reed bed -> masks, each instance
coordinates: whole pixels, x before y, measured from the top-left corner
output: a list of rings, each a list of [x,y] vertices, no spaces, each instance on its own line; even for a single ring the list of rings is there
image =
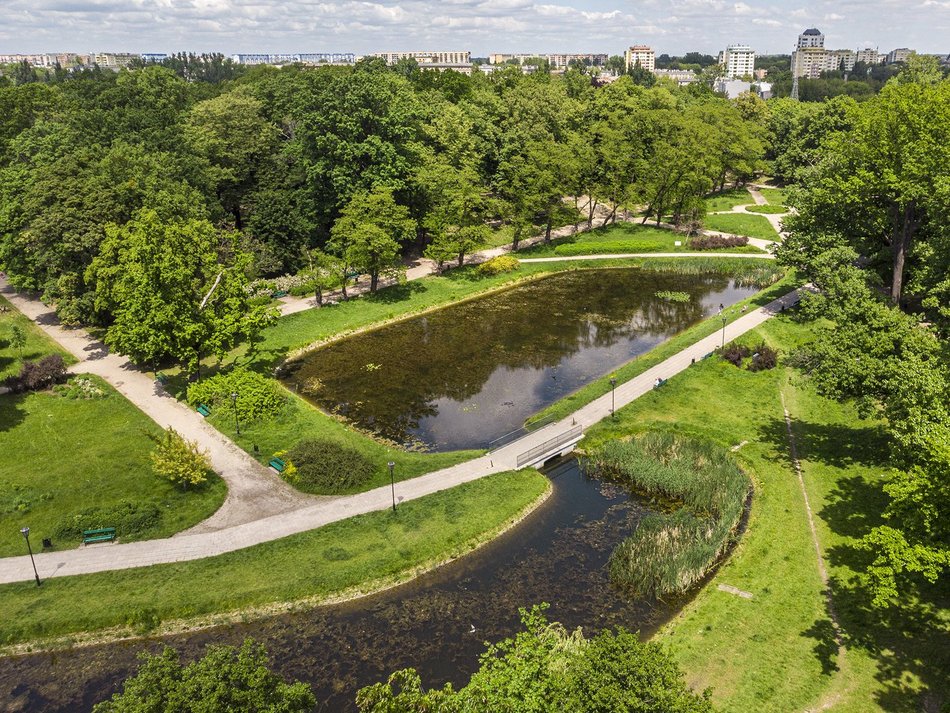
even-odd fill
[[[659,597],[683,593],[695,585],[709,572],[732,541],[752,486],[750,480],[725,450],[714,444],[667,433],[647,433],[626,441],[609,441],[587,455],[586,469],[596,477],[618,483],[659,502],[661,511],[645,517],[634,532],[615,549],[610,559],[610,575],[613,582],[642,596]]]

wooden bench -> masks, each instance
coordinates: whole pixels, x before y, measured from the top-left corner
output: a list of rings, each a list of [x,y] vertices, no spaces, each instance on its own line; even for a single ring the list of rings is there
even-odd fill
[[[167,385],[168,379],[167,375],[160,373],[156,373],[155,378],[156,381],[163,386]]]
[[[286,468],[286,464],[285,461],[279,458],[275,457],[269,461],[269,466],[279,473],[283,473]]]
[[[277,298],[281,298],[287,296],[288,292],[283,290],[279,290],[271,293],[271,297],[276,299]]]
[[[116,529],[113,527],[104,528],[91,530],[83,530],[83,544],[89,544],[93,543],[113,541],[116,536]]]
[[[204,417],[210,416],[211,411],[210,407],[200,402],[196,408],[197,412]]]

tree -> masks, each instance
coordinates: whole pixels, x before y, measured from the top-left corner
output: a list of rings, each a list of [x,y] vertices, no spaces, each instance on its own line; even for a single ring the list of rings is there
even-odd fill
[[[378,188],[369,193],[360,192],[354,195],[334,225],[331,234],[330,249],[343,259],[345,266],[370,274],[370,292],[376,292],[380,273],[395,270],[399,265],[398,259],[401,243],[412,239],[415,231],[415,224],[405,207],[397,204],[390,189]]]
[[[346,279],[341,265],[342,259],[318,249],[305,251],[306,266],[301,274],[313,284],[315,298],[319,306],[323,306],[323,290],[331,290],[345,284]]]
[[[708,692],[698,695],[690,691],[674,660],[656,643],[641,643],[637,636],[621,629],[603,632],[592,639],[585,639],[580,630],[569,632],[559,624],[548,622],[543,614],[546,604],[529,610],[520,609],[523,631],[488,648],[480,658],[480,666],[465,687],[456,692],[449,686],[424,692],[417,674],[411,669],[395,673],[387,683],[367,687],[358,692],[357,703],[362,713],[381,713],[393,711],[425,711],[483,713],[510,711],[545,713],[554,709],[568,713],[711,713]]]
[[[317,702],[309,686],[301,682],[287,683],[270,669],[266,649],[248,638],[239,649],[228,646],[209,646],[205,656],[187,665],[182,665],[176,650],[166,646],[160,655],[152,655],[145,652],[139,655],[141,663],[137,673],[125,681],[122,692],[94,707],[94,713],[116,713],[134,711],[145,713],[206,713],[213,711],[244,711],[250,713],[309,713]]]
[[[199,485],[206,480],[208,472],[212,469],[210,460],[206,451],[201,450],[196,441],[188,441],[172,427],[168,427],[160,436],[149,434],[149,438],[157,445],[150,455],[153,469],[157,475],[169,479],[174,485],[181,485],[184,490],[190,485]]]
[[[115,316],[104,339],[109,346],[138,364],[154,364],[168,357],[174,358],[190,372],[196,373],[203,355],[214,354],[222,357],[246,331],[245,315],[249,312],[246,269],[252,256],[238,250],[234,234],[222,234],[206,221],[163,221],[155,210],[141,210],[124,226],[113,225],[106,227],[106,238],[87,273],[87,281],[96,287],[96,307]]]
[[[18,351],[18,355],[22,360],[22,351],[27,342],[26,331],[18,324],[13,324],[11,331],[10,346]]]

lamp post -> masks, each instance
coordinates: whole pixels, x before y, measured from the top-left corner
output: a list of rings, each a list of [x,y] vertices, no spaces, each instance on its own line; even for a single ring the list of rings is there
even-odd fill
[[[241,434],[237,408],[236,405],[238,394],[237,392],[232,392],[231,395],[232,403],[232,407],[234,412],[236,429],[236,433],[239,437]]]
[[[394,514],[396,511],[396,506],[394,486],[394,471],[395,463],[389,460],[388,465],[391,480],[392,498],[392,507]]]
[[[727,316],[724,314],[722,314],[722,339],[721,348],[724,349],[725,333],[725,329],[727,321]]]
[[[29,527],[23,527],[20,531],[23,535],[26,541],[30,558],[34,571],[35,578],[37,586],[41,585],[31,547],[29,539],[30,529]]]
[[[612,418],[615,418],[615,388],[617,381],[616,377],[610,377],[611,391],[611,402],[612,400],[611,414]]]

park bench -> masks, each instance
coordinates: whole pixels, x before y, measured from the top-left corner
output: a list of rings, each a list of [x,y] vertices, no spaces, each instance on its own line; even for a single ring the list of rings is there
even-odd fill
[[[706,354],[702,357],[703,359],[707,359],[713,356],[714,352],[712,351]]]
[[[112,527],[89,530],[83,530],[83,544],[88,544],[102,542],[113,541],[116,536],[116,529]]]
[[[168,376],[162,373],[156,373],[155,379],[160,385],[165,386],[168,381]]]
[[[211,412],[210,407],[200,402],[196,408],[198,413],[204,417],[209,416]]]
[[[352,279],[357,282],[360,275],[360,271],[350,271],[345,274],[345,279]]]
[[[273,457],[269,462],[269,466],[279,473],[283,473],[286,468],[286,464],[285,461],[277,457]]]
[[[663,386],[667,383],[668,379],[658,379],[654,386],[654,388],[659,388]]]
[[[271,297],[277,299],[275,298],[279,298],[287,296],[288,292],[283,290],[279,290],[271,293]]]

